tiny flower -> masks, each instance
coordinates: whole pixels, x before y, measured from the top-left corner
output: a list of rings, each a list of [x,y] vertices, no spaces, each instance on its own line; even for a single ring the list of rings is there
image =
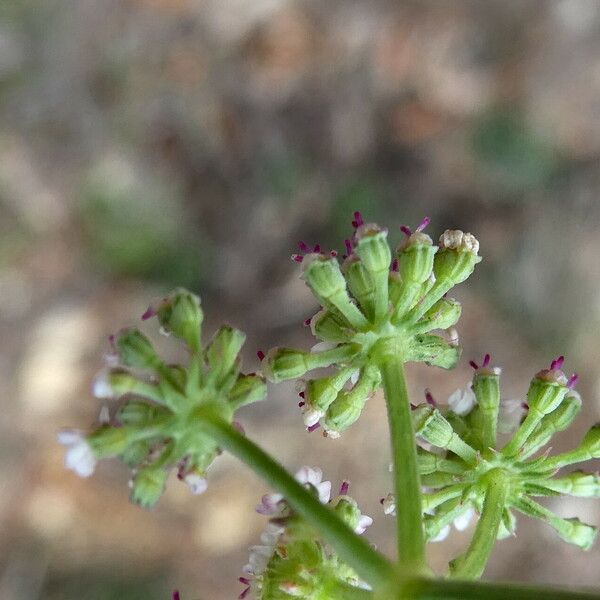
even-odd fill
[[[65,430],[60,432],[57,437],[60,444],[64,445],[67,449],[64,460],[65,467],[73,471],[79,476],[85,478],[92,475],[97,461],[91,446],[81,432],[73,430]]]
[[[448,536],[450,532],[450,525],[446,525],[441,529],[437,535],[432,538],[429,539],[429,541],[435,543],[444,541]]]
[[[272,494],[267,494],[262,496],[261,500],[261,504],[256,507],[256,512],[263,515],[267,516],[271,516],[279,514],[283,508],[281,504],[283,499],[283,495],[274,493]]]
[[[109,382],[109,369],[102,369],[95,377],[92,383],[92,393],[95,398],[100,399],[109,399],[115,397],[115,392]]]
[[[453,521],[453,525],[457,531],[462,531],[466,530],[475,516],[475,513],[472,507],[469,507],[467,510]]]
[[[462,389],[458,389],[449,396],[448,403],[450,410],[459,416],[465,416],[471,412],[477,403],[476,398],[471,386],[470,382]]]
[[[360,535],[364,533],[368,527],[372,525],[373,520],[370,516],[366,515],[362,515],[359,519],[358,523],[354,530],[358,534]]]
[[[331,487],[332,485],[330,481],[322,481],[323,475],[321,469],[304,466],[296,473],[296,480],[300,483],[305,484],[309,484],[317,490],[320,502],[325,504],[330,501],[331,491]]]
[[[190,472],[184,476],[183,480],[188,486],[190,490],[193,495],[199,495],[203,494],[206,490],[208,485],[207,479],[203,477],[199,474],[195,472]]]

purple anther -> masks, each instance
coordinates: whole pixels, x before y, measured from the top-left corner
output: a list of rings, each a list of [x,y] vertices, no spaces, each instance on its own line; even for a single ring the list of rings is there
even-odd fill
[[[551,364],[550,369],[553,370],[557,370],[561,369],[564,363],[564,355],[563,357],[562,355],[552,361]]]
[[[425,397],[427,404],[428,404],[434,407],[437,405],[435,400],[431,392],[427,387],[424,391]]]
[[[313,252],[316,253],[321,253],[321,246],[318,244],[316,244],[313,249]]]
[[[298,403],[298,407],[302,408],[306,403],[304,402],[306,401],[301,401],[299,402]]]
[[[299,241],[297,245],[301,252],[306,253],[311,253],[311,248],[303,241]]]
[[[339,495],[346,495],[348,494],[350,482],[345,480],[344,480],[341,485],[339,492]]]
[[[431,220],[429,217],[424,217],[423,219],[416,229],[415,232],[420,232],[424,230],[429,224]]]
[[[355,211],[353,215],[354,216],[354,220],[352,222],[353,228],[357,228],[364,224],[364,221],[362,216],[360,212],[359,211]]]
[[[471,360],[470,359],[469,364],[474,370],[478,370],[479,368],[479,367],[475,361]]]
[[[391,264],[391,271],[394,272],[398,272],[399,270],[399,262],[397,258],[394,258]]]
[[[310,318],[308,318],[303,321],[303,325],[307,327],[310,326],[312,318],[311,316]]]
[[[578,380],[578,374],[574,373],[569,377],[566,386],[569,389],[574,389],[575,386]]]
[[[252,587],[248,586],[239,594],[238,598],[239,600],[243,600],[247,596],[251,589],[251,588]]]
[[[411,236],[413,232],[412,231],[409,227],[405,225],[401,225],[400,227],[400,231],[406,235],[408,237],[410,237]]]
[[[336,258],[338,253],[337,252],[336,250],[331,250],[330,253],[330,257],[335,258]]]
[[[172,600],[180,600],[180,595],[178,590],[174,590],[172,593]]]
[[[380,498],[380,504],[383,505],[385,501],[385,498]]]
[[[304,391],[300,391],[298,394],[299,397],[304,398],[305,398],[305,393]]]
[[[141,317],[141,320],[145,321],[151,318],[157,314],[156,310],[153,306],[149,306],[146,311],[145,311]]]
[[[344,240],[345,248],[346,252],[349,257],[353,252],[353,248],[351,240],[347,239]]]
[[[248,578],[244,577],[239,577],[238,580],[241,583],[245,585],[249,585],[250,584],[250,580]]]
[[[320,427],[320,423],[318,422],[312,425],[307,428],[307,431],[312,433],[314,431]]]
[[[266,355],[265,354],[262,350],[258,350],[256,353],[257,357],[258,357],[259,361],[263,361]]]
[[[293,262],[302,263],[304,258],[302,255],[298,254],[292,254],[291,257],[291,259]]]
[[[489,366],[491,359],[491,357],[489,353],[486,353],[483,360],[482,367],[483,368],[485,368]]]

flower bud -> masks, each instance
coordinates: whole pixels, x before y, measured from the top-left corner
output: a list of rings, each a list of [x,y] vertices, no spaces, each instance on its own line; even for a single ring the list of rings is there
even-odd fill
[[[563,477],[543,481],[541,484],[550,490],[563,494],[577,497],[592,498],[596,498],[600,497],[600,476],[596,473],[588,473],[581,471],[574,471]]]
[[[582,441],[579,448],[588,452],[591,458],[600,458],[600,423],[597,423],[587,432]]]
[[[352,333],[348,323],[343,317],[332,310],[328,309],[323,309],[311,318],[310,324],[313,335],[325,341],[337,343],[342,343],[350,340]]]
[[[130,442],[129,430],[124,427],[115,427],[106,425],[99,428],[87,436],[87,441],[93,450],[96,457],[99,458],[118,455],[122,453]]]
[[[157,307],[156,312],[159,322],[164,329],[179,338],[184,340],[193,352],[197,352],[200,347],[200,342],[201,326],[203,319],[203,312],[200,305],[200,298],[185,289],[179,288],[166,297]]]
[[[584,550],[589,550],[593,544],[597,533],[597,529],[580,521],[578,518],[572,518],[564,519],[556,518],[549,521],[560,537],[567,542],[575,545]]]
[[[415,232],[397,249],[401,279],[405,282],[425,283],[432,273],[433,267],[434,257],[439,247],[433,245],[432,239],[426,234],[421,232]]]
[[[321,411],[324,413],[332,402],[334,401],[352,374],[356,370],[346,368],[335,373],[334,375],[327,377],[312,379],[307,383],[305,391],[305,400],[308,405]]]
[[[250,375],[240,375],[229,394],[229,401],[236,409],[242,406],[263,400],[266,396],[267,390],[265,379],[258,375],[252,374]]]
[[[118,409],[116,416],[117,420],[124,425],[139,426],[144,426],[162,416],[166,417],[170,414],[167,409],[138,400],[130,400]]]
[[[568,390],[566,386],[567,379],[561,370],[542,370],[532,380],[527,395],[527,403],[532,411],[534,410],[544,415],[551,413],[558,407],[564,398]]]
[[[210,378],[216,386],[221,386],[232,372],[237,371],[239,360],[238,355],[245,341],[245,334],[238,330],[228,326],[223,326],[218,330],[213,339],[206,348],[206,359],[211,370],[210,374]]]
[[[387,241],[387,229],[383,229],[374,224],[368,224],[360,226],[356,232],[356,248],[355,252],[359,256],[367,271],[374,273],[385,272],[387,278],[391,260],[391,253],[389,245]]]
[[[346,282],[337,261],[333,258],[329,258],[320,254],[312,254],[306,256],[303,262],[303,272],[302,276],[317,297],[327,300],[336,296],[341,292],[345,292],[346,288]]]
[[[152,507],[159,499],[164,490],[165,485],[168,473],[165,469],[150,466],[140,469],[134,476],[131,494],[132,501],[145,508]]]
[[[419,334],[410,339],[410,344],[405,353],[405,361],[421,362],[446,369],[450,369],[457,365],[462,349],[451,344],[443,337],[431,334]]]
[[[476,264],[482,260],[478,255],[479,243],[475,237],[469,233],[464,233],[459,230],[446,230],[440,238],[439,245],[440,249],[435,256],[434,261],[434,273],[437,280],[441,282],[451,282],[453,286],[462,282],[468,278],[472,273]]]
[[[451,298],[442,298],[431,307],[425,314],[422,319],[415,324],[410,330],[416,333],[422,333],[437,329],[445,330],[456,324],[460,317],[461,313],[461,306],[459,302]]]
[[[148,338],[136,329],[123,329],[116,336],[114,342],[119,354],[120,362],[124,365],[130,367],[146,369],[154,369],[162,364]]]
[[[356,254],[352,254],[346,259],[342,265],[342,269],[347,282],[348,287],[353,296],[358,302],[367,316],[371,318],[374,313],[374,308],[375,288],[373,278],[361,260]]]
[[[100,399],[115,398],[119,398],[127,394],[132,394],[145,397],[160,403],[162,403],[162,398],[159,386],[139,379],[126,370],[117,368],[109,371],[104,368],[95,378],[91,387],[95,397]]]
[[[306,373],[309,369],[308,358],[308,353],[298,350],[280,347],[275,347],[269,351],[263,362],[263,371],[268,380],[275,382],[283,381],[300,377]]]

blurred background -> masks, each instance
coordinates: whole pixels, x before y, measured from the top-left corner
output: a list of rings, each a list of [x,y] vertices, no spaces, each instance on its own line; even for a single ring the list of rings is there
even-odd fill
[[[55,433],[63,426],[91,427],[101,409],[88,387],[108,348],[106,336],[123,326],[136,324],[150,301],[178,284],[202,294],[210,332],[224,320],[248,332],[245,367],[257,369],[256,349],[282,344],[311,345],[302,323],[316,308],[289,258],[298,239],[340,250],[354,209],[390,227],[392,242],[400,239],[399,227],[432,216],[431,235],[455,226],[477,234],[485,260],[456,295],[464,304],[460,330],[465,347],[461,364],[452,372],[409,366],[410,387],[416,398],[427,385],[441,401],[470,377],[467,361],[489,352],[504,369],[503,394],[522,398],[533,373],[564,352],[567,370],[578,370],[585,409],[574,430],[553,445],[561,450],[575,443],[600,412],[600,203],[600,4],[594,0],[369,0],[45,0],[0,1],[0,597],[4,600],[111,600],[164,599],[178,586],[184,600],[235,599],[242,588],[236,580],[265,522],[253,509],[266,487],[231,459],[221,456],[212,470],[209,490],[199,499],[174,480],[156,509],[148,512],[128,504],[127,468],[113,462],[101,464],[92,480],[83,481],[64,469]],[[265,402],[241,414],[248,434],[279,455],[288,468],[319,463],[336,486],[347,476],[364,511],[376,518],[369,537],[387,552],[394,547],[378,500],[390,490],[385,415],[381,397],[371,400],[362,419],[337,442],[303,432],[293,385],[279,385]],[[498,543],[487,578],[600,586],[600,546],[586,554],[559,541],[543,523],[520,520],[517,538]],[[599,502],[550,501],[557,513],[600,524]],[[430,550],[438,568],[467,543],[468,534],[458,534]],[[161,340],[166,353],[174,351],[169,340]]]

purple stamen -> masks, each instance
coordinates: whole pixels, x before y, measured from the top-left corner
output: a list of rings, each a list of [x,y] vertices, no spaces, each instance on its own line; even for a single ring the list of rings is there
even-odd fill
[[[470,359],[469,364],[474,370],[478,370],[479,368],[479,367],[475,361],[471,360]]]
[[[243,600],[247,596],[251,589],[249,585],[248,587],[243,590],[238,597],[239,600]]]
[[[311,253],[311,250],[309,246],[303,241],[299,241],[297,245],[301,252],[307,253]]]
[[[435,400],[432,394],[428,388],[424,390],[426,402],[430,405],[434,407],[437,405]]]
[[[180,600],[180,595],[178,590],[174,590],[172,593],[172,600]]]
[[[563,357],[562,355],[552,361],[551,364],[550,369],[553,370],[557,370],[561,369],[564,363],[564,355]]]
[[[309,327],[311,323],[312,317],[310,317],[303,321],[304,326]]]
[[[385,498],[380,498],[380,504],[383,505],[385,501]]]
[[[391,271],[394,272],[398,272],[399,270],[399,262],[397,258],[394,258],[391,265]]]
[[[291,260],[294,262],[300,263],[302,262],[304,258],[302,255],[298,254],[292,254],[291,256]]]
[[[483,360],[482,367],[483,368],[487,367],[490,363],[491,358],[490,354],[486,353]]]
[[[313,425],[307,428],[308,433],[309,432],[312,432],[319,428],[320,427],[320,423],[318,422]]]
[[[151,318],[156,315],[156,311],[153,306],[149,306],[147,310],[145,311],[141,317],[141,320],[145,321]]]
[[[333,258],[337,257],[337,253],[338,254],[336,250],[331,250],[330,252],[330,256]]]
[[[569,377],[566,386],[569,389],[573,389],[575,386],[578,380],[578,374],[574,373]]]
[[[424,230],[429,224],[431,220],[429,217],[424,217],[423,219],[415,231],[418,232],[420,232]]]
[[[313,252],[316,253],[321,253],[321,246],[318,244],[316,244],[313,249]]]
[[[306,403],[304,401],[300,401],[299,403],[298,401],[298,407],[302,408]]]
[[[304,398],[305,398],[305,391],[300,391],[298,394],[299,397]]]
[[[409,227],[405,225],[401,225],[400,227],[400,231],[406,235],[408,237],[410,237],[411,236],[413,232],[412,231]]]
[[[341,485],[339,493],[339,495],[346,495],[348,494],[350,482],[345,480],[344,480]]]
[[[239,577],[238,580],[241,583],[245,585],[249,585],[250,584],[250,580],[248,578],[244,577]]]
[[[344,242],[347,255],[350,256],[353,252],[353,248],[352,243],[349,239],[345,239]]]
[[[260,362],[261,360],[261,363],[264,359],[266,355],[265,354],[262,350],[258,350],[256,353],[257,356]]]
[[[363,217],[359,211],[355,211],[353,215],[354,216],[354,220],[352,222],[353,228],[357,228],[363,225],[364,223]]]

